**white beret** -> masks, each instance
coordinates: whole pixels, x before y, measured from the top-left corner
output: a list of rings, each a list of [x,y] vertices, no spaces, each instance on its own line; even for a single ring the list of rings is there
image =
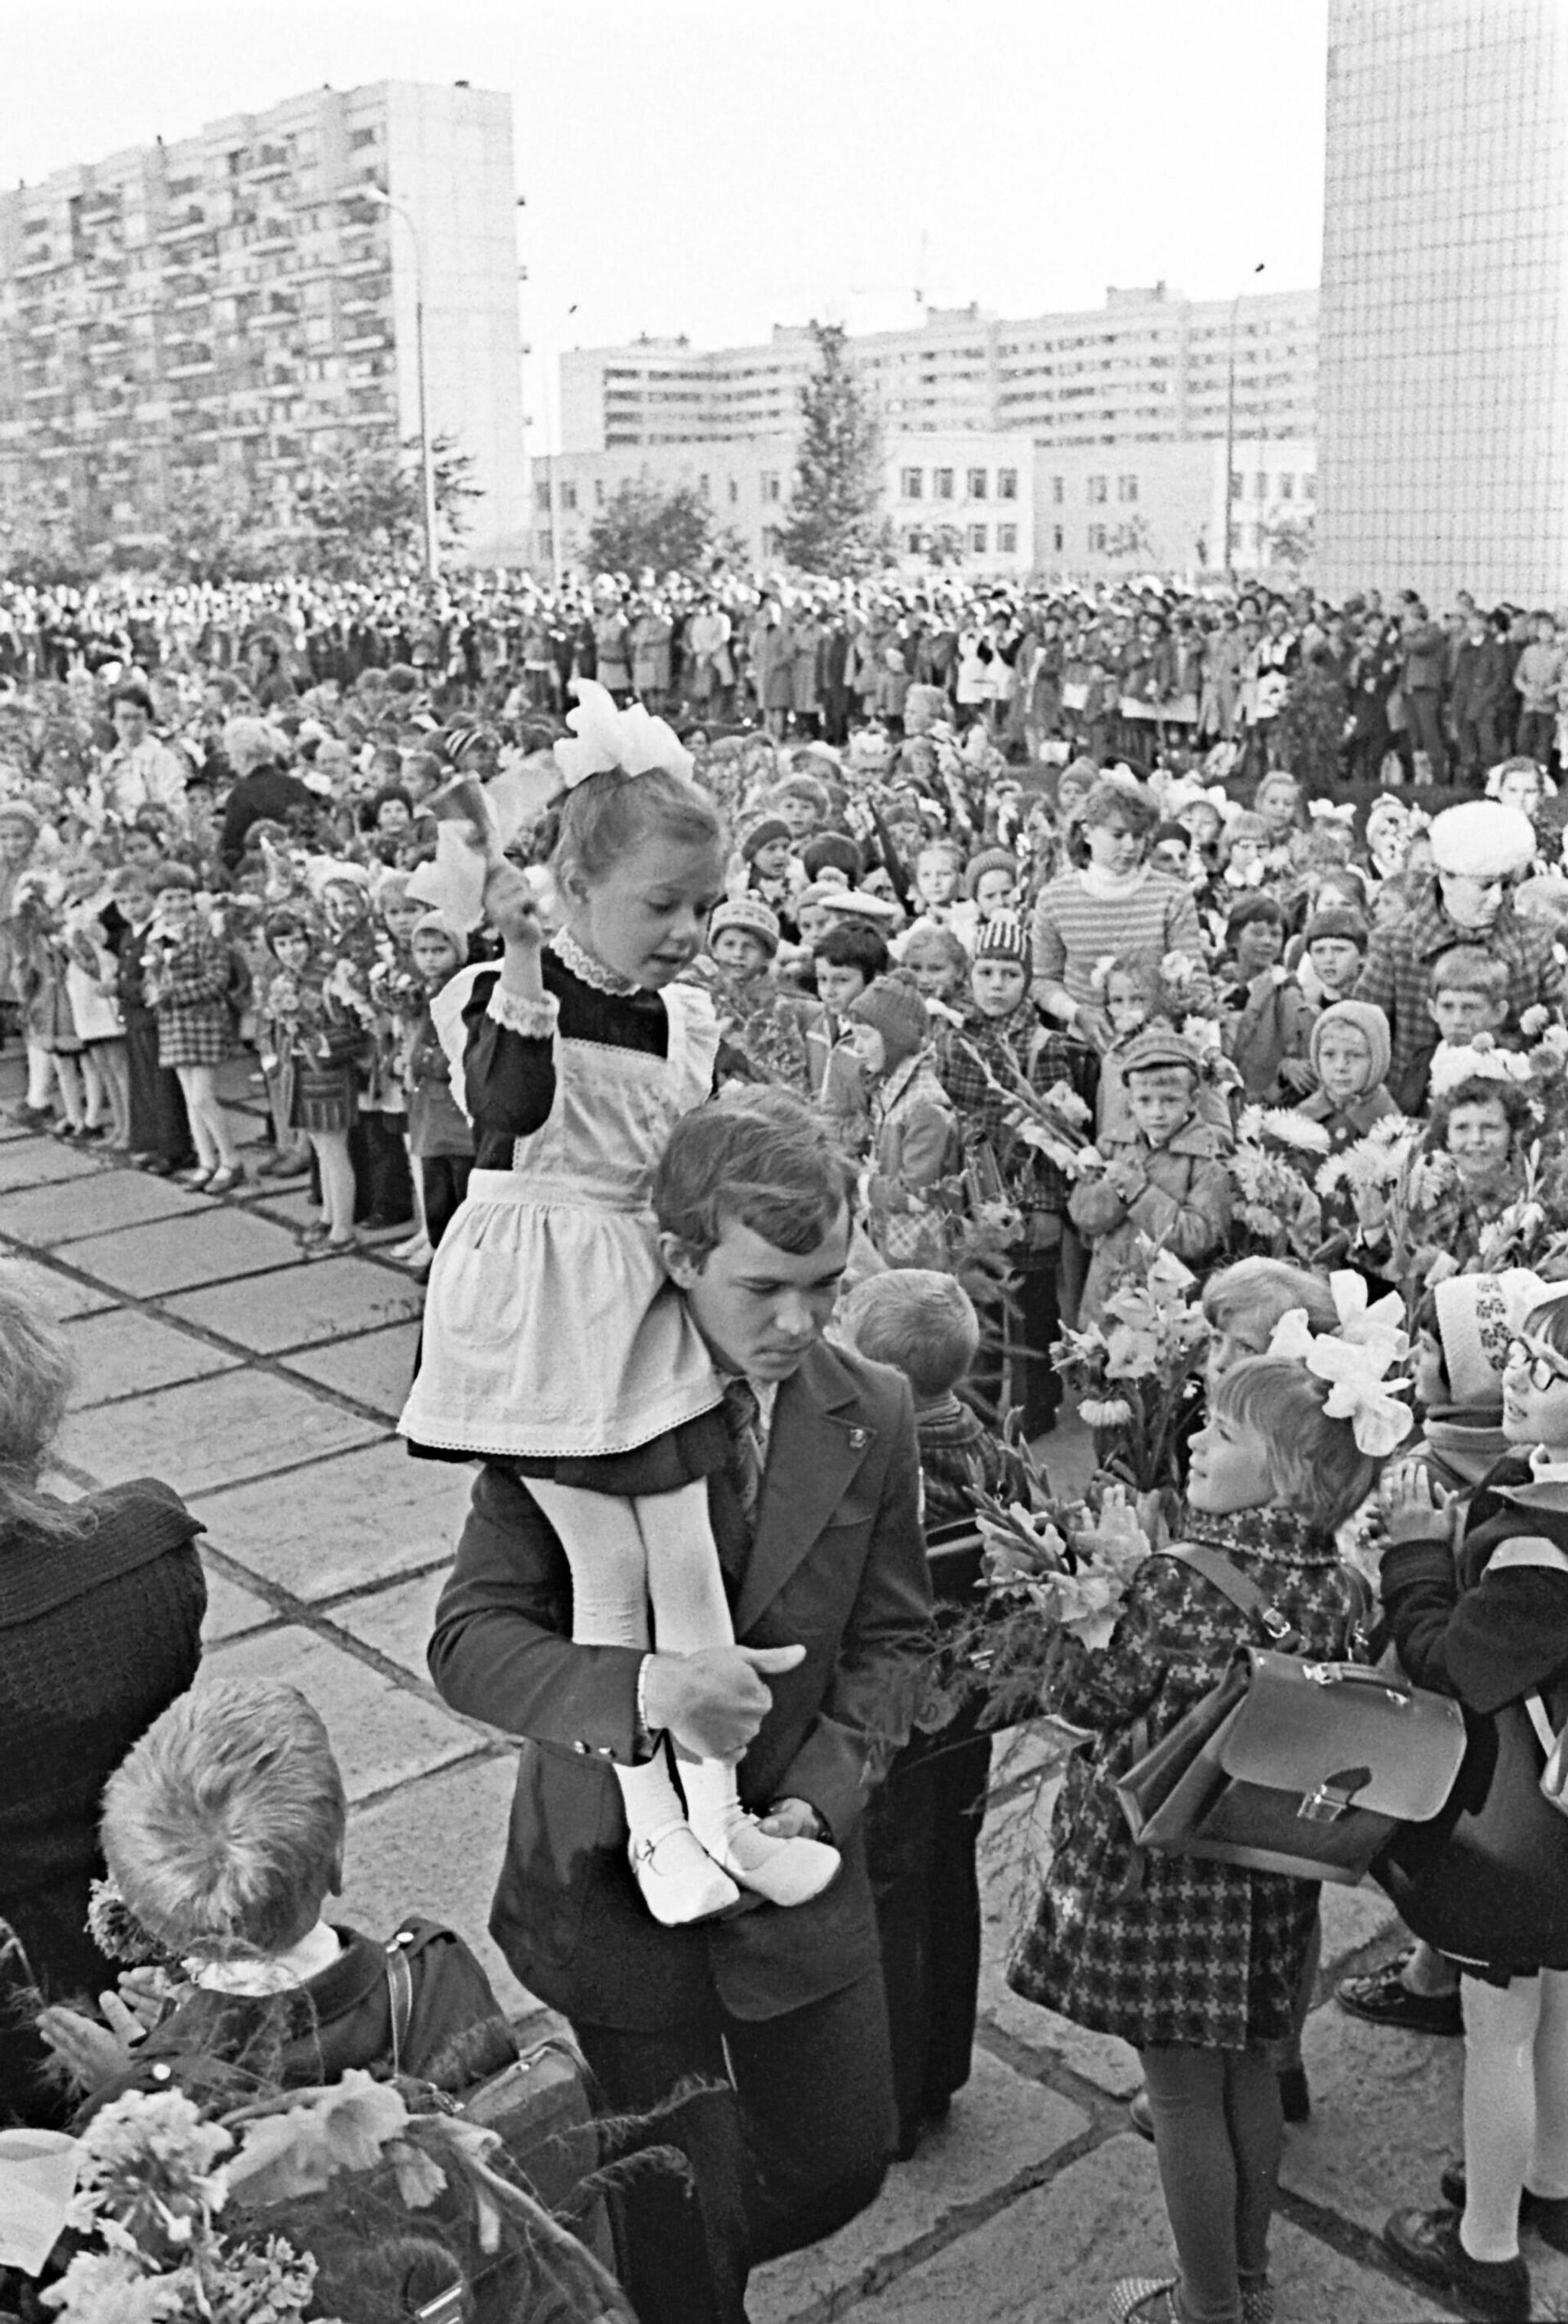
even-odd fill
[[[1519,810],[1492,800],[1476,799],[1448,807],[1433,818],[1430,834],[1434,860],[1439,872],[1485,880],[1507,877],[1525,870],[1533,860],[1538,843],[1530,819]]]

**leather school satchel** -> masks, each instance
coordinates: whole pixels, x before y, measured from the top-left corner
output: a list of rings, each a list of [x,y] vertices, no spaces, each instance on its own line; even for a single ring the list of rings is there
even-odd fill
[[[1119,1800],[1137,1847],[1312,1880],[1356,1886],[1403,1822],[1434,1816],[1449,1794],[1465,1749],[1464,1721],[1457,1703],[1363,1665],[1303,1658],[1289,1624],[1219,1552],[1179,1544],[1167,1551],[1222,1591],[1272,1643],[1242,1646],[1218,1683],[1127,1771],[1117,1785]]]

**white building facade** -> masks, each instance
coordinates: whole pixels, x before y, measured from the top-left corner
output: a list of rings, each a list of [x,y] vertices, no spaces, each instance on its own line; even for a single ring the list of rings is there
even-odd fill
[[[919,327],[851,337],[847,353],[860,378],[875,392],[888,429],[899,434],[1017,430],[1043,444],[1159,443],[1223,436],[1229,424],[1252,437],[1310,438],[1316,420],[1317,293],[1314,290],[1258,294],[1224,301],[1192,302],[1159,285],[1108,290],[1105,307],[1005,321],[973,308],[927,310]],[[808,330],[778,326],[767,345],[705,352],[680,339],[642,339],[621,347],[570,351],[560,357],[561,443],[567,452],[617,450],[787,434],[798,425],[799,392],[817,360]]]
[[[1331,595],[1366,586],[1414,587],[1436,606],[1464,586],[1480,597],[1554,604],[1568,597],[1568,11],[1560,0],[1331,0],[1320,374],[1321,579]]]

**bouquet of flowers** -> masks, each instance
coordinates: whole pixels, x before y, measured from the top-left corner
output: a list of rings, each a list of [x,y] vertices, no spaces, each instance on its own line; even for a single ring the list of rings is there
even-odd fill
[[[403,2285],[417,2280],[427,2301],[449,2292],[452,2315],[489,2321],[539,2313],[568,2324],[630,2324],[631,2308],[599,2262],[543,2209],[509,2163],[497,2135],[447,2109],[425,2085],[385,2083],[355,2069],[332,2086],[276,2091],[221,2110],[202,2108],[183,2089],[131,2090],[99,2110],[77,2144],[76,2190],[62,2220],[78,2246],[60,2279],[40,2296],[68,2324],[377,2324],[401,2311]]]
[[[1309,1260],[1322,1240],[1322,1207],[1307,1174],[1329,1148],[1329,1135],[1322,1125],[1292,1109],[1249,1106],[1238,1120],[1235,1148],[1225,1158],[1232,1190],[1232,1256],[1260,1255]]]
[[[1100,1322],[1084,1331],[1065,1331],[1050,1351],[1063,1379],[1080,1393],[1080,1415],[1093,1432],[1100,1468],[1139,1496],[1163,1494],[1177,1486],[1177,1450],[1182,1428],[1191,1409],[1206,1324],[1192,1296],[1196,1279],[1182,1263],[1141,1235],[1138,1240],[1138,1271],[1124,1277],[1105,1300]]]

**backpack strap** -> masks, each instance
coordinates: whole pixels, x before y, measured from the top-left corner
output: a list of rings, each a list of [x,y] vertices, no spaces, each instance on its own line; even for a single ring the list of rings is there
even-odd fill
[[[397,2077],[402,2071],[401,2061],[410,2027],[414,2003],[413,1979],[407,1948],[414,1941],[415,1932],[400,1928],[384,1946],[389,1997],[392,2074]]]
[[[1262,1628],[1276,1649],[1289,1652],[1299,1640],[1290,1622],[1267,1600],[1262,1591],[1219,1551],[1202,1545],[1178,1543],[1159,1553],[1191,1568],[1227,1597],[1235,1607]]]

